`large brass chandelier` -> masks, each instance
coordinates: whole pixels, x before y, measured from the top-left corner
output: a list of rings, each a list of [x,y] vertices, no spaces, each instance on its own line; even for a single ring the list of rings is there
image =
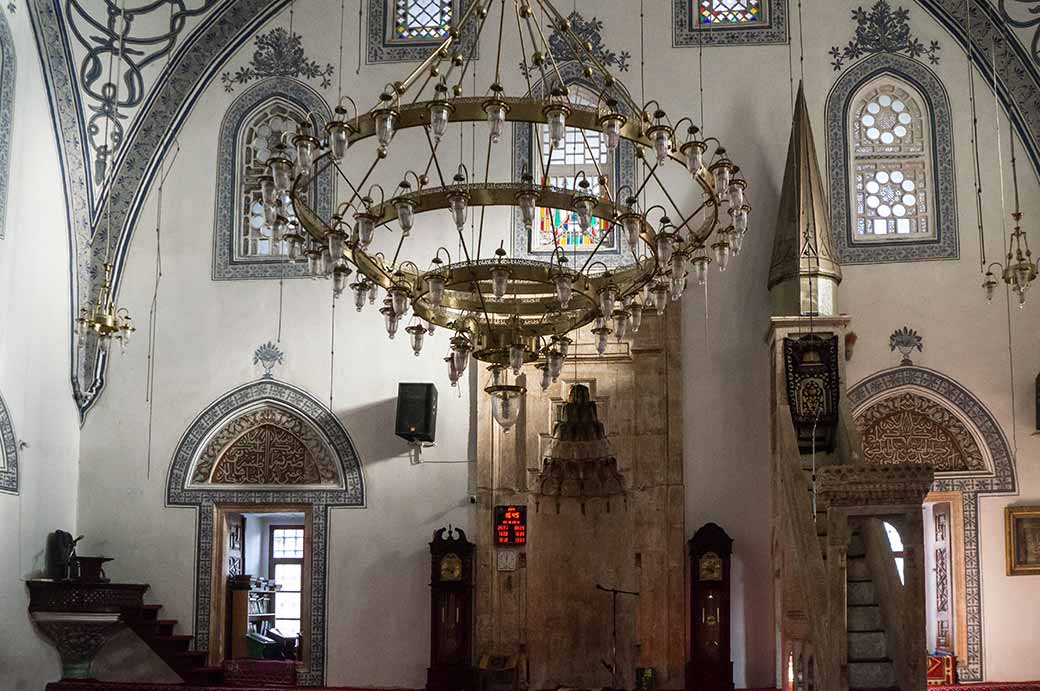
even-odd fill
[[[310,275],[331,278],[336,296],[350,288],[358,311],[383,296],[381,312],[391,340],[411,313],[406,332],[416,356],[436,326],[451,332],[447,368],[453,387],[474,359],[489,364],[493,416],[505,430],[515,424],[525,389],[514,380],[528,363],[536,365],[543,390],[560,376],[576,329],[591,324],[599,355],[606,351],[610,334],[620,340],[639,330],[644,309],[663,314],[669,301],[681,298],[690,273],[702,285],[711,262],[724,272],[732,255],[739,254],[748,225],[747,183],[716,138],[705,137],[688,117],[674,124],[655,100],[641,107],[549,0],[473,0],[440,45],[404,79],[387,85],[372,109],[361,114],[350,97],[343,98],[321,134],[306,124],[270,160],[262,191],[273,240],[285,242],[290,261],[308,260]],[[559,246],[544,260],[510,257],[502,246],[488,256],[462,233],[469,214],[488,207],[513,207],[528,229],[534,223],[538,207],[574,213],[584,233],[598,220],[603,229],[592,252],[572,261]],[[554,150],[564,146],[567,131],[597,132],[612,153],[627,139],[643,172],[639,186],[613,187],[599,168],[576,174],[573,189],[550,185]],[[547,126],[549,152],[539,157],[541,168],[509,181],[490,181],[492,147],[499,142],[506,123]],[[461,162],[446,169],[438,153],[450,123],[488,122],[488,165],[482,181]],[[473,31],[476,43],[498,8],[495,77],[483,97],[464,96],[463,80],[472,68],[473,57],[459,48],[461,35]],[[443,246],[428,261],[406,255],[418,215],[448,212],[462,252],[454,260]],[[398,143],[398,134],[414,130],[426,165],[424,172],[405,171],[395,192],[385,199],[380,185],[369,185],[372,174]],[[329,218],[321,218],[305,194],[317,177],[334,167],[350,193]],[[581,63],[583,81],[602,85],[597,104],[578,103],[550,45],[561,40]],[[523,94],[511,95],[502,83],[503,38],[514,31],[520,45]],[[610,234],[618,234],[629,263],[609,268],[596,255]],[[665,166],[684,166],[681,179],[694,190],[672,193],[665,184]],[[395,238],[392,258],[370,248],[378,233]],[[372,162],[364,168],[359,143],[374,137],[376,145]],[[347,160],[367,172],[356,185],[342,170]],[[531,77],[540,78],[545,96],[532,97]],[[663,202],[644,209],[648,193]],[[430,185],[433,170],[440,181]]]

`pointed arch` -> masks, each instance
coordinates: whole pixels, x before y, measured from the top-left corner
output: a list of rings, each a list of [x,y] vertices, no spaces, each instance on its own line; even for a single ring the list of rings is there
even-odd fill
[[[842,264],[899,262],[959,258],[951,108],[947,94],[937,76],[921,62],[891,53],[877,53],[861,60],[841,75],[829,93],[826,104],[827,154],[832,233]]]
[[[272,242],[270,227],[263,217],[262,204],[257,208],[260,197],[258,178],[265,173],[266,160],[284,132],[293,133],[297,125],[310,117],[316,132],[331,118],[331,110],[321,95],[299,80],[282,77],[272,77],[261,81],[246,91],[231,104],[221,124],[218,141],[218,169],[215,200],[213,280],[304,277],[305,266],[289,263],[280,243]],[[308,193],[315,196],[314,205],[320,215],[331,214],[335,187],[334,170],[328,169],[310,184]]]
[[[19,488],[18,459],[18,444],[9,410],[1,394],[0,396],[0,493],[18,494]]]

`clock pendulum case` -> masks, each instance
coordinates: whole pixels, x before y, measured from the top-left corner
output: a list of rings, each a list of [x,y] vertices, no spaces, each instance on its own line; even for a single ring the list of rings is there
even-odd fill
[[[721,691],[734,689],[730,651],[730,563],[732,551],[732,539],[717,524],[709,523],[699,529],[688,542],[690,563],[690,603],[691,625],[690,657],[687,664],[686,687],[690,691]]]
[[[473,566],[474,544],[468,541],[463,530],[449,527],[437,530],[429,544],[431,557],[431,655],[427,678],[427,691],[465,691],[475,688],[475,671],[473,665]]]

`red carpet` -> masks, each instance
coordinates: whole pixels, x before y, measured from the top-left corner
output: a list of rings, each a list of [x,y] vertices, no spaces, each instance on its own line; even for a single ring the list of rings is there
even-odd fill
[[[286,691],[289,687],[281,686],[259,687],[199,686],[111,682],[61,681],[48,684],[45,691]],[[934,686],[920,691],[956,691],[960,690],[981,691],[1040,691],[1040,680],[1031,682],[987,683],[977,683],[938,687]],[[348,687],[325,687],[314,691],[408,691],[399,689],[383,689]],[[772,689],[742,691],[777,691]]]

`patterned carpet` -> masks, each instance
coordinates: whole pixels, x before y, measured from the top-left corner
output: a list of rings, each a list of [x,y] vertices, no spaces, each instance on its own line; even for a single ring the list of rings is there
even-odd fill
[[[45,691],[287,691],[288,687],[283,686],[269,687],[222,687],[210,686],[206,687],[181,685],[147,684],[104,682],[61,681],[48,684]],[[933,686],[921,691],[1040,691],[1040,681],[1028,682],[965,684],[950,686]],[[363,689],[344,687],[328,687],[321,689],[313,689],[313,691],[391,691],[376,689]],[[763,689],[743,691],[777,691],[775,690]]]

